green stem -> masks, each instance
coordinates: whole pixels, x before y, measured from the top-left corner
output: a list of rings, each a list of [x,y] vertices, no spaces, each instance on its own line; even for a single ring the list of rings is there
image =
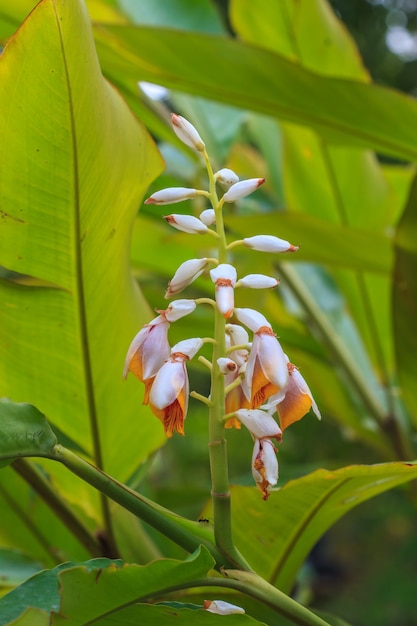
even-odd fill
[[[352,385],[368,411],[378,425],[388,441],[389,446],[393,449],[397,458],[403,460],[415,458],[409,442],[396,420],[392,419],[359,372],[356,364],[342,339],[335,331],[324,313],[309,292],[293,267],[287,263],[279,263],[279,269],[289,287],[312,319],[319,330],[324,340],[343,368]]]
[[[279,590],[268,583],[256,574],[252,572],[233,571],[227,570],[225,578],[208,578],[185,582],[177,585],[168,586],[162,589],[158,589],[154,594],[141,596],[103,614],[98,618],[88,622],[83,626],[90,626],[98,621],[115,614],[132,605],[149,601],[155,598],[160,598],[180,590],[203,587],[209,587],[219,589],[232,589],[252,598],[267,606],[283,617],[288,619],[297,626],[330,626],[327,622]]]
[[[212,404],[209,410],[209,453],[212,489],[211,490],[213,507],[214,529],[216,545],[224,554],[232,555],[244,570],[250,568],[236,550],[232,536],[231,513],[231,497],[229,487],[227,443],[224,433],[223,417],[225,413],[225,399],[224,376],[220,371],[217,360],[226,356],[225,319],[216,307],[214,313],[214,341],[212,357],[211,380],[211,400]],[[218,263],[226,263],[228,258],[227,246],[222,211],[222,201],[218,199],[213,171],[207,153],[204,151],[204,156],[209,180],[210,200],[216,216],[216,229],[218,236]]]
[[[22,458],[16,460],[12,463],[12,467],[36,492],[86,549],[92,557],[98,557],[103,555],[102,547],[96,537],[92,534],[90,530],[61,497],[44,475],[35,465],[26,459]]]
[[[60,462],[72,472],[154,528],[190,553],[194,552],[200,545],[204,545],[210,552],[215,560],[218,569],[228,564],[238,568],[243,566],[241,557],[219,551],[214,544],[211,529],[181,517],[137,493],[78,456],[68,449],[60,445],[55,445],[49,458]]]

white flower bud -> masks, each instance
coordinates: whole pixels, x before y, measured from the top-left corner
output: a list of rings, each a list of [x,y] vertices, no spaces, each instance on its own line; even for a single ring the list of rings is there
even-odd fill
[[[204,603],[203,608],[209,612],[222,615],[237,614],[243,614],[245,613],[244,609],[236,605],[229,603],[225,601],[217,600],[205,600]]]
[[[251,274],[239,279],[236,285],[238,287],[246,287],[254,289],[274,288],[278,285],[280,281],[274,278],[265,275],[259,274]]]
[[[223,168],[214,174],[214,179],[218,182],[228,187],[229,187],[235,184],[239,181],[239,178],[235,172],[227,168]]]
[[[234,307],[234,288],[237,276],[236,269],[231,264],[221,264],[209,272],[212,280],[216,286],[216,295],[215,293],[217,307],[218,309],[226,319],[232,316]]]
[[[203,258],[199,259],[192,259],[186,261],[180,265],[169,284],[165,297],[167,300],[181,291],[190,284],[202,274],[207,264],[208,260],[207,258]]]
[[[208,229],[206,225],[196,217],[190,215],[176,214],[172,214],[164,217],[164,219],[172,226],[178,230],[188,233],[193,234],[202,234],[207,233]]]
[[[261,185],[265,182],[265,178],[256,178],[252,179],[249,179],[238,182],[231,186],[228,191],[224,194],[223,198],[224,202],[233,202],[242,198],[252,193]]]
[[[225,357],[219,357],[221,358],[217,359],[217,363],[219,367],[221,373],[225,375],[236,371],[237,369],[237,365],[232,359]]]
[[[243,244],[247,247],[257,251],[277,253],[280,252],[294,252],[298,250],[298,246],[294,246],[287,241],[271,235],[259,235],[243,239]]]
[[[201,152],[205,150],[205,143],[204,143],[195,127],[187,120],[183,117],[176,114],[171,114],[171,120],[174,132],[182,142],[190,147],[195,149]]]
[[[215,284],[219,280],[229,280],[233,287],[236,284],[237,274],[235,267],[229,264],[220,264],[210,271],[210,277]]]
[[[226,333],[230,340],[230,346],[241,345],[248,344],[249,340],[248,334],[246,330],[242,326],[235,324],[226,324]]]
[[[282,437],[282,432],[276,421],[267,413],[259,409],[240,409],[236,411],[236,416],[257,439],[270,438],[276,438],[279,442]]]
[[[200,214],[199,219],[207,226],[214,224],[216,219],[215,212],[213,209],[206,209]]]
[[[248,308],[235,308],[235,314],[239,321],[249,328],[252,332],[256,333],[261,327],[266,326],[271,328],[270,324],[262,314],[255,310]]]
[[[178,187],[174,187],[172,188],[166,188],[156,192],[149,197],[145,202],[146,205],[163,205],[176,203],[180,202],[196,197],[197,193],[197,189]]]
[[[252,474],[257,485],[263,496],[264,501],[269,497],[269,488],[278,482],[278,463],[275,452],[275,449],[272,443],[269,439],[255,440],[252,458]]]
[[[177,353],[180,353],[187,356],[191,360],[195,355],[201,348],[203,345],[203,340],[200,338],[188,338],[190,339],[183,340],[174,345],[171,349],[171,356]]]
[[[179,299],[172,302],[165,311],[165,317],[168,322],[174,322],[187,315],[191,313],[195,310],[196,306],[196,302],[191,299]]]

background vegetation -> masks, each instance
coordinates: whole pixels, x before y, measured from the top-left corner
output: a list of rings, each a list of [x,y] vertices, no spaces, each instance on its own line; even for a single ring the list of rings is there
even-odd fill
[[[6,47],[0,59],[1,84],[0,209],[0,395],[36,406],[47,418],[61,443],[148,497],[196,522],[211,518],[205,411],[192,401],[184,438],[176,437],[165,445],[161,426],[141,404],[141,390],[134,380],[121,381],[124,356],[132,337],[163,303],[162,294],[176,267],[185,259],[204,255],[212,242],[175,233],[159,218],[167,211],[142,205],[144,194],[167,186],[204,186],[200,161],[171,133],[168,112],[177,110],[198,127],[218,167],[230,167],[242,177],[267,176],[266,186],[228,212],[225,225],[236,237],[269,232],[300,246],[300,252],[278,263],[262,255],[239,253],[241,272],[273,273],[281,277],[279,292],[242,296],[242,305],[262,308],[309,383],[324,418],[320,424],[310,415],[287,431],[279,452],[281,490],[264,503],[254,499],[250,468],[251,440],[243,431],[228,434],[235,531],[239,547],[269,580],[304,603],[338,615],[353,624],[412,624],[415,617],[416,534],[413,483],[351,508],[390,487],[411,480],[415,467],[401,463],[415,458],[417,348],[416,213],[417,103],[399,90],[415,95],[414,13],[411,2],[379,2],[232,0],[228,3],[173,1],[89,0],[91,24],[81,1],[44,0],[23,24],[35,1],[0,2],[0,36]],[[43,568],[103,555],[143,564],[160,555],[183,559],[185,552],[55,462],[20,460],[2,469],[0,485],[0,570],[4,593]],[[173,339],[210,334],[210,316],[201,310],[173,329]],[[190,388],[207,391],[209,382],[202,367],[194,365]],[[212,284],[204,277],[187,290],[187,298],[209,294]],[[401,27],[412,38],[402,52],[393,42],[392,28]],[[167,87],[162,100],[154,100],[144,82]],[[1,405],[0,428],[5,442],[10,405]],[[186,213],[206,206],[176,205]],[[256,609],[257,619],[270,623],[268,614]],[[189,592],[188,601],[199,602],[199,592]],[[328,483],[338,484],[333,500]]]

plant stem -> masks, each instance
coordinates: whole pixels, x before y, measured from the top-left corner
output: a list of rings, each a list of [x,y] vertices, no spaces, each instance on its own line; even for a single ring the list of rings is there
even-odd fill
[[[160,532],[190,553],[194,552],[200,545],[204,545],[212,555],[215,560],[218,569],[227,565],[234,567],[249,567],[237,553],[230,555],[216,548],[213,542],[211,529],[186,519],[144,497],[92,465],[66,448],[60,445],[55,445],[49,458],[62,463],[71,471],[148,524]]]
[[[212,487],[211,492],[213,507],[214,530],[216,545],[224,554],[231,555],[245,570],[250,568],[236,550],[232,536],[231,513],[231,497],[229,488],[227,443],[224,433],[225,395],[224,376],[220,371],[217,360],[226,356],[225,319],[216,306],[214,310],[214,340],[212,357],[211,380],[211,406],[209,410],[209,451],[211,478]],[[210,200],[216,216],[216,229],[218,236],[218,260],[220,264],[227,262],[228,256],[222,211],[222,202],[218,199],[213,171],[207,153],[203,152],[209,179]]]
[[[100,543],[90,530],[68,505],[53,487],[40,470],[32,463],[26,459],[21,458],[16,460],[12,463],[12,467],[36,492],[86,549],[92,557],[102,556],[103,552]]]

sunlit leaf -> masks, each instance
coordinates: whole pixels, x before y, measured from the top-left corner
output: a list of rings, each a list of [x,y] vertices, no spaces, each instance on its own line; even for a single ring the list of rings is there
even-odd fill
[[[237,544],[251,565],[284,592],[290,592],[299,568],[316,542],[328,528],[355,506],[391,488],[417,478],[417,465],[412,464],[391,463],[371,466],[352,466],[333,471],[319,470],[301,478],[289,482],[282,488],[272,493],[267,503],[263,502],[256,488],[233,487],[233,517]]]
[[[0,60],[2,98],[0,123],[3,140],[0,156],[1,167],[2,209],[0,264],[11,270],[37,277],[45,286],[31,287],[3,280],[0,285],[2,303],[0,336],[6,352],[2,363],[0,388],[3,395],[33,403],[70,438],[79,440],[97,464],[119,477],[127,478],[142,459],[163,440],[160,424],[151,418],[141,419],[140,388],[131,381],[122,381],[123,362],[128,345],[148,315],[146,303],[132,281],[128,265],[128,247],[131,225],[144,192],[161,168],[161,161],[145,130],[139,125],[116,91],[102,77],[95,52],[88,15],[83,2],[58,3],[53,0],[43,0],[4,50]]]

